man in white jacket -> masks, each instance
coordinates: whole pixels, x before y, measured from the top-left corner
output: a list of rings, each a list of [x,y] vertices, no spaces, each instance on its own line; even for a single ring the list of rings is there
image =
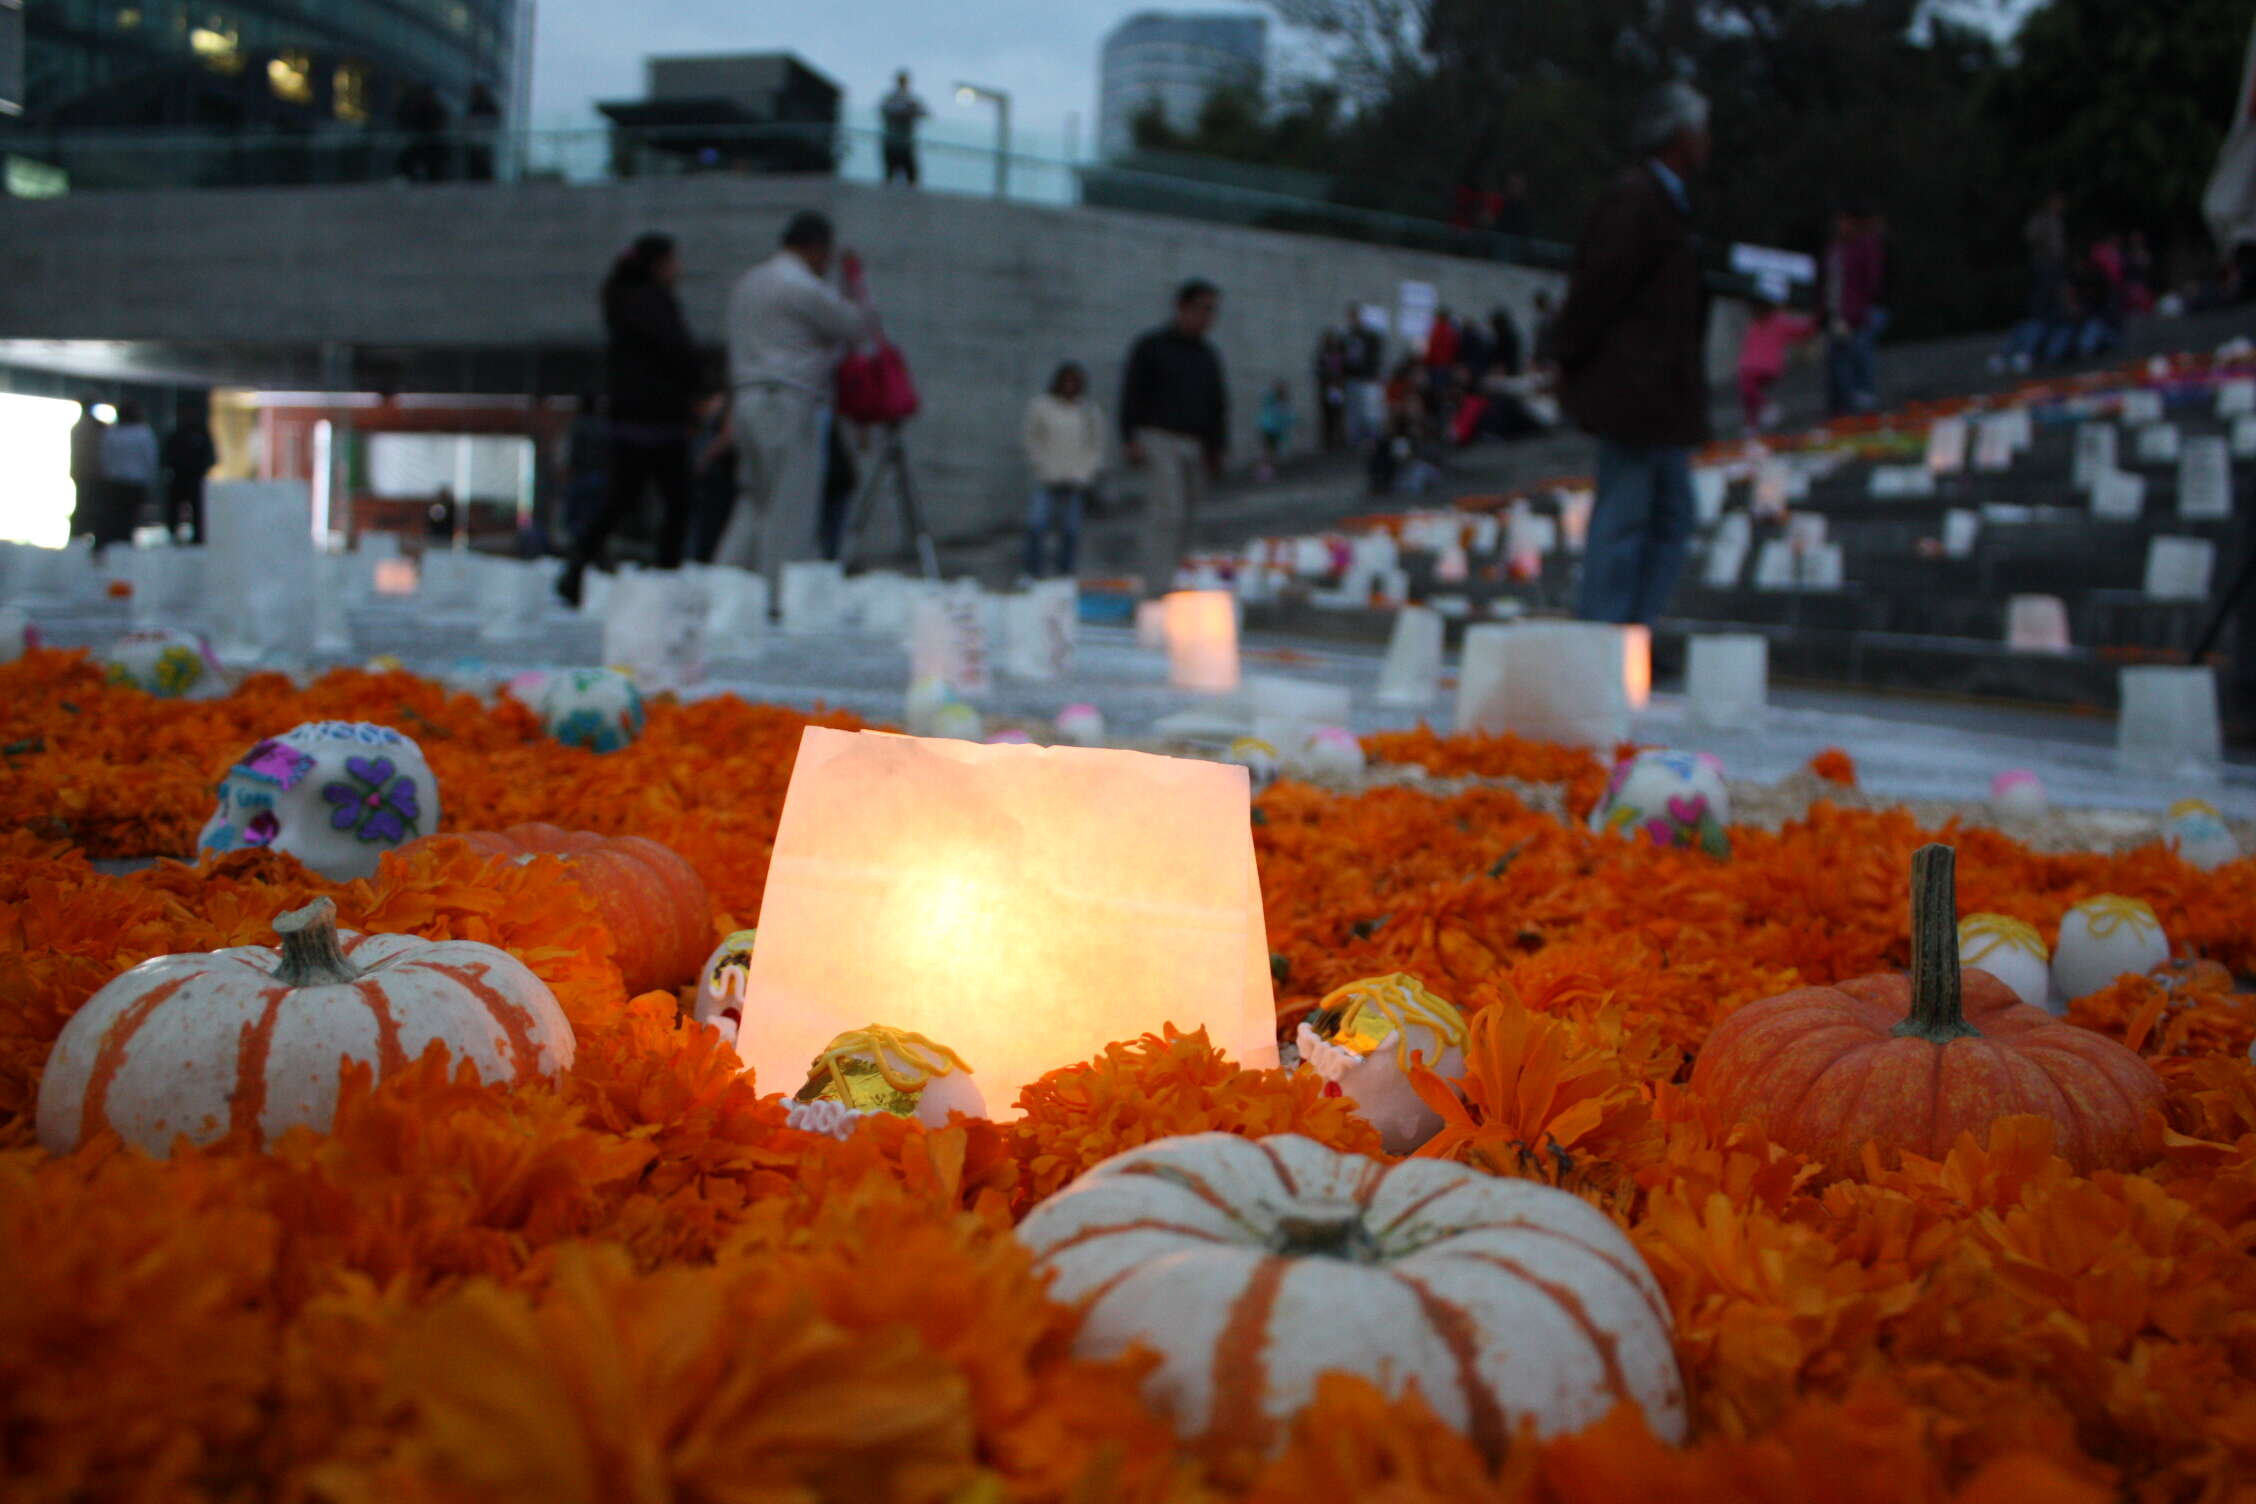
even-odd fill
[[[716,562],[758,569],[767,576],[771,602],[779,601],[783,565],[821,558],[818,530],[835,372],[851,345],[875,331],[850,255],[847,295],[827,283],[836,238],[830,221],[820,213],[802,212],[790,219],[779,252],[745,272],[732,291],[726,319],[740,485],[738,503],[715,553]]]
[[[1052,572],[1046,568],[1047,540],[1054,533],[1058,540],[1056,575],[1074,575],[1083,509],[1105,460],[1105,418],[1099,406],[1086,395],[1087,376],[1080,364],[1068,361],[1057,369],[1047,390],[1031,400],[1024,419],[1022,439],[1035,482],[1026,543],[1025,574],[1039,580]]]

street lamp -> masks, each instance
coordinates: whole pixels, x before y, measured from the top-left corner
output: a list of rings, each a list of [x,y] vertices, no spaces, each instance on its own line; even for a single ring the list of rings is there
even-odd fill
[[[997,113],[997,142],[995,156],[995,197],[1006,198],[1010,142],[1010,95],[1005,91],[960,81],[955,89],[958,104],[967,106],[983,101],[993,105]]]

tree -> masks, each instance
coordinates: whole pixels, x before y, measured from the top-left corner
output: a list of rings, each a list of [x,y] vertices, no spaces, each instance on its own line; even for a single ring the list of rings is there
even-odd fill
[[[2081,231],[2136,227],[2167,238],[2185,252],[2206,246],[2198,206],[2234,110],[2242,60],[2256,6],[2248,0],[2053,0],[2030,17],[2016,40],[2017,62],[1990,91],[1988,119],[2007,141],[2020,167],[2024,200],[2054,185],[2070,194],[2072,219]]]

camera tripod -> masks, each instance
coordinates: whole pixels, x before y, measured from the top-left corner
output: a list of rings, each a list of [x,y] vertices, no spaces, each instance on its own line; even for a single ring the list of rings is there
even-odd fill
[[[918,498],[900,424],[888,424],[881,429],[875,454],[849,507],[839,540],[838,561],[842,569],[851,566],[858,545],[876,507],[879,489],[889,474],[894,481],[905,552],[915,555],[925,579],[940,579],[940,568],[936,545]]]

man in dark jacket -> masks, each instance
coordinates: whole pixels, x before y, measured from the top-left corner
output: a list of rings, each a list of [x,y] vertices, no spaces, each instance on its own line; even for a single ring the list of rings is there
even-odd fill
[[[205,542],[204,495],[207,475],[216,463],[216,449],[202,412],[191,408],[183,411],[164,444],[160,457],[166,474],[164,517],[166,531],[176,539],[183,514],[191,527],[191,542],[200,545]]]
[[[72,537],[96,532],[103,510],[102,503],[104,475],[102,460],[102,439],[108,425],[95,414],[96,400],[91,394],[77,398],[81,413],[70,431],[69,472],[74,488],[74,504],[70,528]]]
[[[1593,209],[1577,246],[1567,300],[1549,334],[1550,352],[1560,371],[1559,397],[1567,413],[1598,440],[1596,499],[1586,544],[1576,613],[1587,620],[1650,624],[1663,612],[1678,580],[1696,521],[1690,452],[1709,437],[1704,358],[1706,307],[1691,222],[1688,183],[1708,162],[1707,101],[1681,82],[1664,88],[1641,114],[1634,144],[1642,159],[1618,177]]]
[[[1218,473],[1227,448],[1227,391],[1220,357],[1205,337],[1215,318],[1220,293],[1212,284],[1193,278],[1178,290],[1173,321],[1142,336],[1131,349],[1124,375],[1119,420],[1127,461],[1148,468],[1142,575],[1143,590],[1154,597],[1171,589],[1177,567],[1189,548],[1193,523],[1210,474]]]

